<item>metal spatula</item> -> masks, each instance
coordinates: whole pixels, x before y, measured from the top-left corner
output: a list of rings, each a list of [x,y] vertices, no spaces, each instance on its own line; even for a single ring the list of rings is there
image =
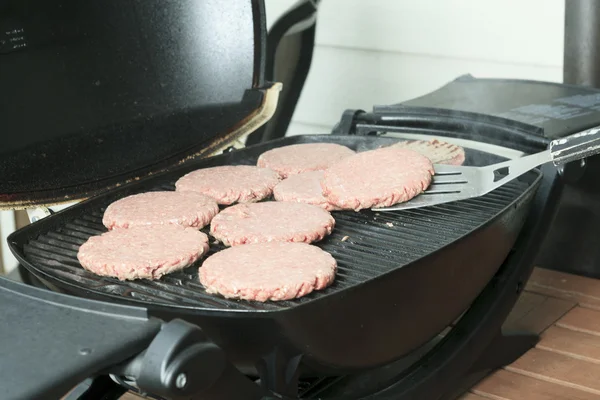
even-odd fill
[[[407,202],[397,204],[390,207],[380,208],[372,208],[373,211],[393,211],[430,206],[482,196],[535,168],[551,161],[557,167],[572,161],[580,160],[600,153],[600,126],[598,126],[567,137],[550,141],[549,150],[516,159],[483,167],[477,167],[442,165],[438,164],[434,165],[435,173],[431,185],[426,191]]]

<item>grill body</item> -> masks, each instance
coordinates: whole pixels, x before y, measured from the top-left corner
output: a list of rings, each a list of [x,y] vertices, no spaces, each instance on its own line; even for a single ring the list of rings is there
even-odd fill
[[[106,231],[101,223],[102,211],[114,200],[143,191],[172,189],[177,178],[194,169],[225,164],[253,164],[262,152],[283,145],[311,142],[334,142],[359,150],[365,150],[392,143],[398,139],[382,137],[312,135],[286,138],[201,160],[195,160],[167,173],[113,190],[24,228],[9,237],[9,245],[23,265],[53,290],[92,298],[144,305],[156,316],[165,319],[182,318],[199,325],[214,342],[227,351],[231,361],[246,374],[254,374],[257,361],[276,350],[290,356],[301,354],[305,373],[336,374],[382,365],[408,354],[434,337],[464,312],[495,274],[514,244],[541,178],[539,171],[532,171],[513,182],[481,198],[416,210],[388,213],[376,213],[369,210],[333,212],[337,224],[333,234],[317,245],[329,252],[339,261],[339,274],[331,287],[294,301],[259,303],[228,300],[205,293],[197,278],[197,265],[155,281],[124,282],[94,275],[82,269],[76,258],[78,248],[89,236]],[[467,149],[467,165],[486,165],[502,160],[497,156]]]

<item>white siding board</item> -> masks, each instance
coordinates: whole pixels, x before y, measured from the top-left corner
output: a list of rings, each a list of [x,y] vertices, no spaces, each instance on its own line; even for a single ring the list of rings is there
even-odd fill
[[[317,29],[317,44],[321,44],[354,48],[432,55],[442,55],[448,57],[535,65],[562,66],[563,60],[564,22],[564,0],[354,0],[323,0],[319,10]]]
[[[322,0],[319,9],[316,44],[343,47],[431,55],[442,55],[448,57],[535,65],[562,66],[563,60],[564,26],[564,0],[347,0]],[[294,0],[266,0],[267,20],[269,26],[297,1]]]
[[[15,231],[15,220],[13,211],[0,211],[0,243],[2,258],[2,264],[4,268],[4,273],[7,274],[16,268],[18,264],[18,262],[10,250],[8,245],[7,238],[11,233]]]

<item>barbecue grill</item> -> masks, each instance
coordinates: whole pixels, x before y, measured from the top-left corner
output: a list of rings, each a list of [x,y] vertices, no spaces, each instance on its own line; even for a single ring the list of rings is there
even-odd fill
[[[65,26],[40,25],[27,4],[14,0],[7,9],[11,31],[23,30],[30,46],[10,48],[2,62],[0,83],[16,96],[0,108],[2,119],[14,135],[0,154],[0,199],[3,208],[39,207],[75,201],[79,203],[17,231],[9,237],[9,246],[24,268],[43,284],[44,289],[0,279],[4,324],[0,370],[5,378],[5,398],[56,398],[83,381],[70,396],[74,398],[116,398],[128,388],[161,398],[244,399],[277,398],[344,398],[453,399],[491,370],[511,362],[536,343],[536,335],[501,332],[502,324],[523,289],[561,199],[565,181],[573,188],[590,181],[596,161],[568,165],[557,174],[553,166],[534,170],[480,198],[419,209],[387,213],[370,211],[335,211],[336,227],[332,235],[317,244],[336,258],[340,268],[333,286],[297,300],[265,303],[229,300],[206,293],[197,280],[197,265],[154,281],[125,282],[83,271],[76,258],[78,248],[89,236],[103,233],[102,214],[108,203],[131,194],[155,190],[172,190],[175,180],[189,171],[210,166],[252,164],[266,150],[295,143],[332,142],[362,151],[390,144],[409,134],[461,139],[501,146],[527,153],[544,150],[550,140],[599,124],[598,104],[579,106],[579,112],[558,114],[555,108],[582,98],[600,100],[599,91],[540,82],[485,80],[464,76],[432,93],[403,104],[344,111],[331,133],[275,139],[242,148],[234,144],[273,115],[280,85],[263,80],[265,25],[262,1],[247,0],[233,12],[222,13],[217,1],[182,1],[165,8],[159,1],[106,2],[101,9],[75,1],[38,3],[40,15],[77,15]],[[38,98],[22,70],[45,70],[61,65],[52,81],[60,89],[54,98]],[[483,166],[505,160],[502,156],[466,146],[466,165]],[[90,15],[109,13],[118,6],[122,18],[100,27]],[[55,126],[38,129],[43,121],[74,106],[76,110]],[[190,9],[197,16],[210,16],[210,29],[187,16]],[[123,27],[133,20],[140,22],[138,35],[134,37]],[[54,32],[62,40],[48,43],[38,33]],[[93,53],[80,44],[86,40],[98,45]],[[236,26],[237,32],[224,32],[219,26]],[[65,88],[81,87],[80,97]],[[84,67],[75,76],[73,61]],[[107,57],[116,48],[119,57]]]

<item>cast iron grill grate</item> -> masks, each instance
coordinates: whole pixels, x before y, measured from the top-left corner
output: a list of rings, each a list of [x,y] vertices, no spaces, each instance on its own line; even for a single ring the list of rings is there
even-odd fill
[[[105,198],[102,203],[96,202],[83,208],[72,217],[64,217],[61,223],[23,244],[22,251],[24,259],[40,272],[68,285],[82,287],[97,294],[145,304],[239,311],[276,311],[314,300],[362,283],[413,262],[463,237],[490,221],[521,196],[532,183],[531,177],[513,181],[483,197],[426,208],[384,213],[365,210],[360,212],[346,211],[332,213],[337,222],[333,234],[316,244],[336,257],[339,268],[335,282],[328,288],[293,301],[271,302],[264,303],[230,300],[206,293],[198,280],[197,269],[201,261],[183,271],[170,274],[157,281],[144,280],[123,282],[113,278],[100,277],[84,270],[77,260],[78,247],[90,237],[106,231],[102,223],[103,211],[115,196]],[[189,170],[222,164],[254,164],[258,156],[265,148],[258,147],[235,151],[224,156],[202,161]],[[149,184],[120,195],[151,190],[173,190],[175,181],[183,173],[174,171]],[[224,248],[219,244],[211,243],[209,255]]]
[[[389,213],[366,211],[358,212],[333,212],[336,224],[333,234],[317,245],[332,254],[338,262],[339,269],[335,282],[330,288],[295,301],[301,302],[358,284],[416,260],[456,240],[488,221],[517,198],[528,187],[527,183],[515,181],[481,198],[428,208]],[[107,231],[101,223],[104,207],[65,223],[63,227],[39,236],[36,240],[31,240],[24,248],[25,257],[45,272],[67,281],[110,295],[115,295],[158,304],[231,309],[274,309],[289,306],[288,302],[268,303],[255,303],[243,301],[231,301],[207,294],[198,281],[197,264],[181,272],[171,274],[158,281],[149,280],[124,282],[111,278],[101,278],[82,269],[77,259],[78,247],[90,237]],[[221,244],[211,244],[211,254],[224,248]]]

